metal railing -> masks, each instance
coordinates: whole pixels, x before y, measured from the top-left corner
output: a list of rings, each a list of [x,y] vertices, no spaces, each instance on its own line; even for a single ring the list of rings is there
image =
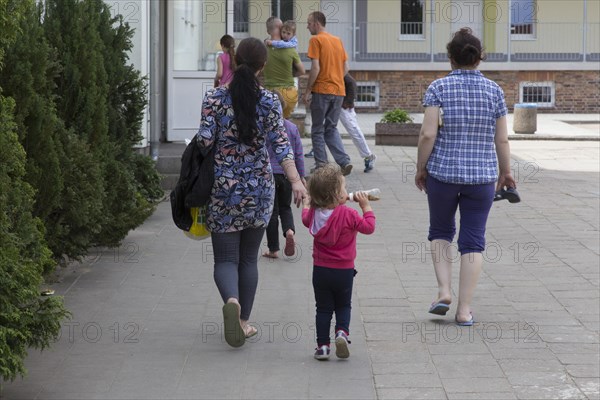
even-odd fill
[[[427,24],[392,22],[364,22],[355,27],[348,23],[337,23],[328,31],[341,37],[351,61],[394,62],[447,62],[446,45],[452,34],[450,24]],[[600,23],[543,23],[537,22],[531,28],[515,30],[511,35],[498,26],[482,40],[488,57],[488,61],[497,62],[541,62],[566,61],[571,62],[600,61]],[[302,56],[306,53],[307,44],[301,42],[298,49]],[[490,30],[482,28],[486,33]]]

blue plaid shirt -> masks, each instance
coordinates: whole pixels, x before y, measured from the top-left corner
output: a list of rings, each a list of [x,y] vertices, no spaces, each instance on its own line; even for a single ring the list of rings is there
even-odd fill
[[[425,94],[423,105],[441,107],[443,111],[443,124],[440,128],[431,154],[427,163],[427,170],[429,175],[445,183],[460,184],[482,184],[496,182],[498,175],[498,170],[494,139],[496,131],[496,120],[508,113],[502,89],[494,82],[486,78],[477,70],[453,70],[453,71],[447,76],[431,83]]]

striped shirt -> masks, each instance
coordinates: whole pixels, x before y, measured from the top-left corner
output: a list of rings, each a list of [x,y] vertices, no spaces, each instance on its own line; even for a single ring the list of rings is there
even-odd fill
[[[424,97],[423,106],[439,106],[443,111],[443,124],[440,128],[431,154],[427,164],[428,174],[442,182],[456,184],[482,184],[496,182],[498,175],[498,168],[495,147],[496,120],[508,113],[502,89],[494,82],[486,78],[477,70],[457,70],[452,71],[448,76],[434,81],[428,88]]]

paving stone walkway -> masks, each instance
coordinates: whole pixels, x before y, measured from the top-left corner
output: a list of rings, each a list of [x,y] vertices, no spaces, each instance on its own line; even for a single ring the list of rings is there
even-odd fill
[[[212,255],[209,241],[193,241],[184,236],[171,222],[169,203],[162,202],[153,216],[127,237],[120,248],[98,250],[80,264],[61,270],[53,287],[74,314],[72,320],[64,323],[61,338],[47,352],[32,351],[27,360],[28,377],[2,384],[1,399],[596,399],[600,398],[599,185],[599,142],[512,141],[514,174],[523,200],[520,204],[495,203],[488,224],[484,269],[473,304],[476,325],[472,327],[458,327],[453,323],[454,305],[446,317],[436,317],[426,312],[437,291],[427,240],[428,216],[426,198],[413,185],[416,148],[372,146],[378,157],[374,172],[363,174],[358,154],[348,139],[344,142],[357,168],[348,178],[349,190],[377,187],[382,188],[382,200],[374,204],[378,225],[374,235],[359,237],[351,332],[351,359],[319,362],[312,358],[314,346],[314,303],[311,282],[311,241],[296,212],[298,244],[296,257],[259,261],[260,279],[252,320],[259,329],[258,336],[239,349],[228,348],[222,337],[221,301],[212,279]]]

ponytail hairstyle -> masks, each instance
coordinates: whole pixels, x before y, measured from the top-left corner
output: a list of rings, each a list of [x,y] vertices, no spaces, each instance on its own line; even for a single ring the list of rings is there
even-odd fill
[[[462,28],[454,34],[452,40],[447,45],[448,56],[456,66],[473,67],[477,65],[480,61],[485,60],[485,56],[483,53],[483,48],[479,39],[472,34],[472,30],[469,28]]]
[[[230,57],[231,66],[231,70],[235,70],[236,66],[235,55],[235,39],[231,36],[227,34],[222,36],[220,40],[220,44],[226,51]]]
[[[232,104],[236,122],[239,140],[243,143],[249,146],[253,144],[258,134],[257,115],[256,109],[260,96],[260,84],[255,74],[264,67],[267,59],[267,50],[262,40],[251,37],[242,40],[239,44],[235,57],[237,68],[235,69],[233,78],[229,85],[229,89],[232,100]]]

